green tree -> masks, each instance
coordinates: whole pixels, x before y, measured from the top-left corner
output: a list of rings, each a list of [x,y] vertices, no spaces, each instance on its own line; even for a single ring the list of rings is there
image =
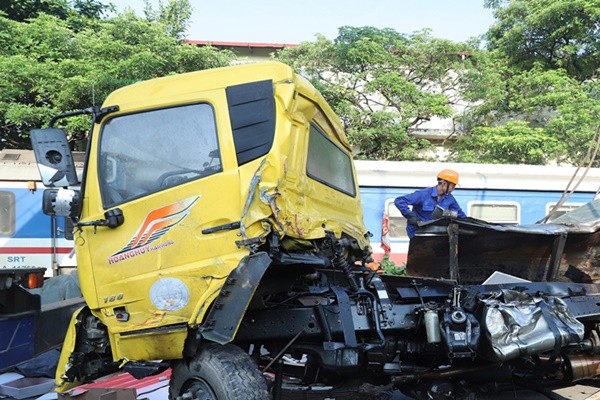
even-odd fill
[[[110,19],[83,19],[77,30],[72,29],[71,19],[64,20],[46,13],[25,22],[19,22],[0,16],[0,148],[26,148],[30,147],[28,135],[30,129],[45,126],[52,116],[62,112],[101,104],[108,93],[124,85],[160,76],[228,65],[233,58],[233,53],[212,48],[200,48],[182,43],[166,33],[163,25],[137,17],[133,12],[127,12]],[[79,121],[70,121],[68,128],[74,139],[84,138],[90,122],[84,118]]]
[[[277,55],[278,59],[291,65],[308,77],[330,103],[344,124],[350,141],[358,149],[357,158],[397,159],[419,159],[430,146],[429,141],[421,139],[410,132],[433,118],[447,118],[453,115],[453,106],[459,101],[461,88],[466,82],[464,78],[469,70],[475,67],[472,56],[475,46],[433,38],[427,29],[407,36],[390,29],[380,29],[372,27],[340,27],[338,36],[333,42],[319,35],[315,43],[307,42],[295,48],[285,49]]]
[[[115,8],[112,3],[104,4],[103,2],[95,0],[73,0],[72,3],[72,8],[75,12],[83,17],[90,18],[100,18],[107,15],[110,12],[114,12]]]
[[[600,97],[596,78],[600,67],[600,0],[484,0],[487,6],[493,8],[496,22],[485,35],[487,50],[474,40],[466,44],[458,44],[431,37],[427,31],[404,35],[388,29],[342,27],[334,42],[318,36],[316,41],[282,52],[278,57],[303,72],[324,95],[345,124],[350,141],[358,150],[357,157],[387,159],[417,159],[427,152],[428,144],[413,133],[431,119],[453,117],[460,126],[455,143],[446,142],[452,161],[543,164],[554,162],[577,164],[587,160],[596,144]],[[467,104],[465,110],[458,115],[456,106],[461,100]]]
[[[480,68],[478,73],[470,75],[471,84],[463,96],[472,103],[463,120],[467,134],[460,136],[454,144],[450,146],[453,152],[451,158],[456,161],[469,162],[544,164],[565,153],[567,147],[544,129],[549,120],[555,117],[557,107],[570,99],[578,89],[578,82],[568,77],[563,71],[544,71],[538,68],[523,72],[512,70],[505,59],[494,57],[490,52],[479,59]]]
[[[487,0],[487,5],[493,7],[497,21],[488,32],[489,50],[480,54],[478,71],[471,71],[468,78],[471,83],[464,95],[473,105],[467,112],[464,120],[467,133],[452,146],[454,160],[463,161],[544,164],[552,162],[576,164],[589,162],[590,149],[596,145],[596,133],[599,127],[598,112],[599,92],[595,77],[600,65],[598,60],[600,15],[600,1]]]
[[[99,18],[108,12],[113,10],[114,6],[110,4],[104,4],[103,2],[95,0],[76,0],[72,1],[66,0],[0,0],[0,11],[4,12],[9,19],[22,22],[37,17],[43,13],[51,15],[63,20],[71,16],[77,15],[88,18]]]
[[[507,57],[512,66],[521,70],[528,70],[537,65],[545,70],[563,69],[571,76],[581,81],[595,77],[600,66],[600,0],[486,0],[487,6],[493,8],[496,21],[487,33],[490,50],[498,50]]]
[[[598,84],[594,81],[580,82],[569,76],[564,69],[544,70],[540,65],[526,71],[511,69],[508,65],[508,61],[495,58],[488,68],[481,68],[484,72],[472,77],[472,85],[465,95],[473,104],[464,117],[466,134],[460,136],[451,147],[451,159],[456,161],[501,163],[546,164],[555,162],[573,164],[578,164],[586,159],[589,147],[595,145],[594,137],[599,125],[599,109]]]
[[[555,117],[549,120],[545,128],[547,132],[557,139],[565,148],[564,155],[557,159],[576,165],[592,162],[593,166],[600,167],[600,161],[596,160],[599,143],[600,125],[600,83],[596,79],[580,83],[577,91],[566,101],[557,107],[557,113]]]
[[[0,0],[0,10],[4,12],[8,18],[17,21],[25,21],[31,18],[36,18],[40,13],[44,13],[55,16],[62,19],[66,19],[69,13],[68,0],[22,0],[18,1],[10,0]]]
[[[558,144],[556,139],[546,134],[542,128],[533,128],[523,121],[512,121],[497,127],[475,127],[467,137],[461,139],[453,148],[460,151],[458,160],[464,162],[495,163],[528,164],[544,164],[548,162]]]
[[[161,23],[165,28],[167,34],[178,39],[183,39],[185,33],[189,25],[189,21],[192,12],[192,8],[189,0],[167,0],[167,4],[163,4],[161,0],[158,1],[158,9],[155,10],[149,0],[144,0],[145,7],[144,12],[147,20]]]

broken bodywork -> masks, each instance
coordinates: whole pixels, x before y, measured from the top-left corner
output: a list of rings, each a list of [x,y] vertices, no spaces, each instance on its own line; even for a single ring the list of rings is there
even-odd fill
[[[62,351],[56,378],[60,391],[123,368],[138,378],[172,368],[170,399],[253,399],[282,398],[284,374],[305,388],[319,382],[338,383],[353,380],[398,386],[415,397],[432,398],[439,396],[463,398],[484,371],[499,379],[524,374],[575,380],[591,375],[569,366],[598,364],[599,286],[572,282],[479,285],[464,279],[463,250],[454,253],[451,280],[425,278],[442,276],[426,269],[448,266],[449,243],[456,250],[470,237],[462,231],[489,229],[473,221],[432,222],[431,229],[441,229],[429,245],[416,248],[409,260],[412,277],[387,276],[369,268],[371,255],[350,148],[340,123],[319,93],[290,68],[276,62],[189,73],[142,82],[118,90],[107,97],[104,106],[64,114],[53,119],[89,113],[94,121],[81,191],[51,188],[44,195],[44,211],[74,218],[79,277],[87,306],[74,315]],[[59,165],[71,157],[65,134],[52,126],[48,129],[31,131],[32,141],[46,184],[56,187],[77,183],[74,169]],[[547,252],[562,260],[561,235],[547,234],[540,239],[540,257]],[[303,361],[294,365],[283,365],[284,354]],[[461,233],[448,242],[447,226]],[[483,266],[490,267],[501,248]],[[449,382],[440,393],[439,379]],[[547,268],[543,276],[556,276]]]
[[[495,224],[472,218],[458,219],[442,218],[423,224],[415,237],[411,240],[407,262],[407,270],[410,275],[446,278],[451,276],[452,265],[460,265],[460,282],[465,283],[483,283],[493,272],[498,271],[530,281],[595,282],[599,279],[600,253],[600,200],[595,200],[555,219],[552,224],[511,225],[507,224]]]
[[[483,391],[498,390],[505,382],[560,382],[565,385],[579,380],[593,378],[600,364],[600,285],[561,282],[511,283],[492,285],[459,285],[449,280],[383,275],[364,269],[348,274],[325,258],[305,256],[303,269],[287,269],[291,262],[298,264],[286,252],[274,256],[264,278],[278,287],[259,286],[232,343],[251,352],[262,372],[286,375],[290,383],[277,386],[277,379],[272,382],[274,392],[281,396],[300,387],[307,392],[317,383],[336,385],[358,380],[378,385],[393,385],[413,398],[472,398]],[[87,319],[80,319],[78,335],[87,345],[78,349],[83,362],[72,366],[68,373],[78,378],[99,373],[102,359],[107,366],[111,358],[105,353],[109,345],[96,320],[87,314]],[[202,331],[206,339],[219,340],[211,333],[233,322],[228,312],[238,306],[235,298],[220,296],[218,309],[211,313]],[[304,362],[292,365],[283,362],[283,353]],[[227,287],[233,291],[246,280],[239,279]],[[125,369],[135,374],[137,363],[127,363]],[[259,252],[256,257],[268,257],[267,253]],[[190,342],[187,351],[198,345]]]

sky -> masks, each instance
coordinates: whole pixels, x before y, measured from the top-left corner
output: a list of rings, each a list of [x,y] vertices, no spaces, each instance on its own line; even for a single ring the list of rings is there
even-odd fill
[[[492,11],[483,7],[483,0],[304,0],[296,1],[271,0],[190,0],[193,10],[186,39],[195,40],[260,43],[298,44],[316,39],[316,34],[321,34],[330,39],[336,39],[340,26],[390,28],[400,33],[409,34],[425,28],[431,29],[434,37],[460,41],[485,33],[493,21]],[[139,16],[143,16],[144,0],[120,0],[114,2],[120,12],[129,7],[134,10]],[[159,0],[149,0],[156,10]]]

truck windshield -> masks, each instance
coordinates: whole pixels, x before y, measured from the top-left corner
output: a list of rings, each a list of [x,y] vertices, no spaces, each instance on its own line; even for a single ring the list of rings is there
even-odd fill
[[[124,202],[216,173],[222,170],[213,108],[207,104],[196,104],[119,116],[111,119],[102,127],[99,150],[99,176],[103,207],[108,208]]]

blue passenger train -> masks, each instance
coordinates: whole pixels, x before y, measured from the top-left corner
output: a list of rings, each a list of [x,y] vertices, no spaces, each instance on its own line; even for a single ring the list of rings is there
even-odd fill
[[[45,277],[59,275],[61,268],[75,268],[75,262],[73,251],[72,224],[64,217],[52,217],[42,214],[42,200],[44,187],[41,182],[36,162],[32,150],[9,150],[5,149],[0,152],[0,269],[29,269],[46,268]]]
[[[573,192],[551,217],[550,221],[565,212],[582,205],[594,199],[600,186],[600,168],[592,168],[588,170],[570,167],[486,164],[355,160],[365,225],[372,234],[371,242],[376,260],[380,260],[385,252],[385,245],[389,246],[390,258],[398,264],[405,262],[409,241],[405,231],[406,221],[392,202],[396,197],[424,187],[436,185],[436,174],[442,169],[451,168],[460,174],[459,185],[453,193],[462,208],[468,216],[491,222],[514,224],[533,224],[543,219],[561,199],[566,191]],[[73,251],[72,225],[66,218],[45,216],[42,212],[42,198],[43,190],[33,152],[29,150],[5,150],[0,151],[0,268],[46,268],[46,276],[59,275],[62,268],[75,268],[76,262]]]
[[[467,216],[495,223],[520,224],[533,224],[542,220],[564,196],[564,203],[549,217],[548,222],[570,210],[592,201],[600,187],[600,168],[589,169],[569,167],[486,164],[386,161],[355,161],[366,228],[372,233],[371,242],[376,260],[380,260],[388,247],[391,259],[399,265],[406,261],[409,240],[406,234],[406,221],[394,205],[393,200],[400,195],[410,193],[418,189],[436,185],[437,172],[447,167],[458,172],[460,176],[459,185],[452,193]]]

